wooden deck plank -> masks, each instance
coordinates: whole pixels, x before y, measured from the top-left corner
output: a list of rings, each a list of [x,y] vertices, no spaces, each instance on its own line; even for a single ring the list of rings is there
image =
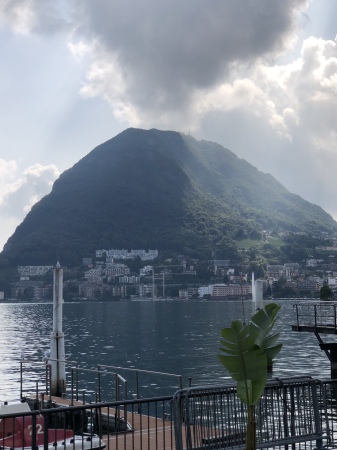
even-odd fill
[[[132,432],[123,432],[116,434],[103,434],[102,438],[107,446],[107,450],[175,450],[174,429],[173,424],[170,419],[168,420],[158,418],[148,415],[135,412],[127,411],[125,416],[123,406],[119,412],[119,417],[124,418],[132,427]],[[60,406],[70,406],[72,402],[68,399],[60,398],[56,397],[52,397],[52,402]],[[117,412],[115,408],[107,407],[101,407],[101,413],[105,415],[110,416],[114,419]],[[73,406],[83,406],[83,402],[73,401]],[[90,410],[90,404],[88,404],[88,410]]]

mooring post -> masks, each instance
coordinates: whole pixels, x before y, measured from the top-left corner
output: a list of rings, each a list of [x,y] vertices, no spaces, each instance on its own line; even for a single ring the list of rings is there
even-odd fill
[[[53,271],[53,331],[51,337],[51,355],[50,359],[51,369],[51,394],[55,396],[62,397],[66,390],[65,358],[64,334],[62,330],[62,314],[63,292],[63,270],[58,262]]]

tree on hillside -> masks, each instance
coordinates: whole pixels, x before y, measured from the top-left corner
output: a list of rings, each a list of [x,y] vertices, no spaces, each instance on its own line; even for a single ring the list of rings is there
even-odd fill
[[[329,300],[333,298],[333,292],[331,288],[326,284],[325,284],[321,287],[320,292],[320,299],[323,300]]]
[[[272,290],[272,294],[274,298],[289,298],[297,296],[293,288],[287,285],[287,281],[285,277],[281,276],[277,282],[276,280],[273,284]]]

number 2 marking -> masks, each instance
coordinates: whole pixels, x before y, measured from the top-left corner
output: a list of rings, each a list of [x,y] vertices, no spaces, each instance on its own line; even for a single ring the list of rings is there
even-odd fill
[[[36,427],[36,434],[43,434],[42,425],[43,424],[37,424]],[[28,428],[30,431],[29,430],[29,435],[32,435],[32,425],[28,425],[27,429]]]

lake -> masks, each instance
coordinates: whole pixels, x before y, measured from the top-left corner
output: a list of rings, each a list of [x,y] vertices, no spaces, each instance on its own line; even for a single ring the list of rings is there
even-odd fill
[[[68,376],[67,383],[70,376],[70,367],[77,365],[86,369],[95,368],[99,364],[142,369],[182,375],[186,385],[189,376],[194,384],[218,383],[229,377],[217,358],[221,329],[237,318],[242,319],[243,310],[247,320],[253,312],[253,301],[236,301],[136,301],[114,302],[87,302],[65,303],[63,310],[63,326],[65,337],[67,358],[71,361],[67,367]],[[0,347],[1,351],[0,372],[1,379],[0,390],[0,400],[19,398],[19,375],[20,359],[40,361],[43,368],[43,358],[45,351],[49,349],[50,336],[52,329],[52,303],[32,303],[10,304],[0,303]],[[280,341],[283,342],[283,347],[274,365],[273,376],[280,377],[306,375],[322,378],[330,377],[330,364],[313,334],[293,332],[290,326],[295,320],[293,305],[294,301],[282,300],[277,302],[282,305],[276,327],[281,332]],[[173,393],[178,385],[174,377],[142,376],[140,382],[143,396],[165,395]],[[86,386],[89,390],[95,391],[95,382],[89,373],[84,374]],[[33,388],[37,378],[36,371],[32,370],[25,375]],[[103,389],[110,396],[112,376],[103,382]],[[134,375],[127,372],[120,371],[129,382],[131,393]]]

